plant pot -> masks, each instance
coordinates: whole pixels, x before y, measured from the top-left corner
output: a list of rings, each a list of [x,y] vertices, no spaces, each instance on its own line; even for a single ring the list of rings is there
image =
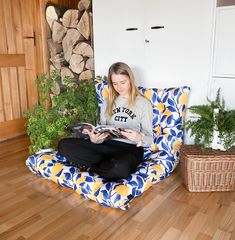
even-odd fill
[[[218,131],[214,129],[213,132],[212,139],[212,143],[211,141],[210,147],[215,150],[217,150],[226,151],[224,139],[219,136],[219,132]]]

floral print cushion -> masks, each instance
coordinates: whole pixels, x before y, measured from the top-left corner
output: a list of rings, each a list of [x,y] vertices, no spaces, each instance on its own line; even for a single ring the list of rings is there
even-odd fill
[[[129,204],[133,198],[139,196],[154,184],[160,181],[170,174],[172,170],[172,166],[165,166],[165,162],[155,159],[141,163],[136,170],[136,172],[132,174],[126,179],[121,180],[117,182],[107,182],[102,178],[96,174],[91,172],[83,172],[76,167],[71,166],[67,163],[65,158],[61,157],[57,152],[47,149],[48,150],[43,150],[31,156],[26,160],[26,164],[31,171],[36,175],[41,176],[58,184],[72,189],[79,194],[85,197],[95,201],[105,206],[125,210],[129,207]]]
[[[163,150],[167,152],[176,154],[177,158],[174,160],[178,160],[179,150],[182,144],[183,138],[183,124],[186,107],[187,100],[190,88],[185,86],[185,87],[174,88],[158,89],[154,88],[150,89],[141,87],[139,87],[139,91],[147,98],[152,102],[153,108],[153,126],[154,146],[154,150]],[[149,150],[153,150],[153,148]]]
[[[114,208],[127,209],[132,199],[140,195],[154,184],[162,180],[172,172],[178,163],[180,145],[182,144],[183,132],[182,126],[187,99],[190,90],[189,87],[171,88],[164,89],[148,88],[139,87],[139,91],[150,100],[153,106],[153,128],[154,144],[149,148],[145,148],[144,158],[147,159],[139,165],[134,173],[127,178],[116,182],[108,182],[96,174],[91,172],[82,172],[79,168],[71,166],[67,163],[66,159],[50,149],[43,150],[31,156],[26,160],[26,164],[33,173],[55,182],[61,185],[72,189],[79,194],[85,197],[95,201],[105,206]],[[107,82],[97,79],[95,81],[98,102],[100,107],[108,93]]]

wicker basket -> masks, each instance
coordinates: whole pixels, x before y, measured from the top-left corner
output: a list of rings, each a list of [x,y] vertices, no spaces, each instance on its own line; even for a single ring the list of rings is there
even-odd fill
[[[187,189],[192,192],[199,192],[222,191],[235,191],[235,148],[229,151],[224,152],[216,150],[212,151],[208,151],[204,150],[199,146],[195,145],[184,145],[181,149],[180,157],[181,167],[181,171],[184,179],[184,183]]]

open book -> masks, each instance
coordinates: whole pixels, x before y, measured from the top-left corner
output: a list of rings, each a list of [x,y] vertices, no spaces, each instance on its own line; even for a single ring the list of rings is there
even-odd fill
[[[86,132],[86,130],[92,131],[93,129],[94,133],[109,133],[109,137],[107,138],[126,138],[126,137],[122,135],[121,131],[125,131],[125,129],[114,127],[116,126],[108,125],[99,125],[95,126],[89,123],[79,123],[81,124],[74,125],[72,128],[74,134],[73,135],[74,137],[83,138],[89,138],[89,136]]]

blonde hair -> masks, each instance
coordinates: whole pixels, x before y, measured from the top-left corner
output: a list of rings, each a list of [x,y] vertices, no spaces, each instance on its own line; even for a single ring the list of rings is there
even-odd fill
[[[108,82],[109,92],[107,104],[106,112],[110,118],[112,116],[112,112],[115,102],[116,97],[117,99],[118,94],[114,88],[113,86],[112,79],[112,75],[115,74],[120,75],[124,75],[128,77],[130,81],[130,85],[129,94],[128,104],[129,106],[133,106],[135,102],[137,96],[140,95],[136,86],[135,81],[134,75],[132,71],[128,65],[122,62],[116,62],[110,66],[108,73]]]

